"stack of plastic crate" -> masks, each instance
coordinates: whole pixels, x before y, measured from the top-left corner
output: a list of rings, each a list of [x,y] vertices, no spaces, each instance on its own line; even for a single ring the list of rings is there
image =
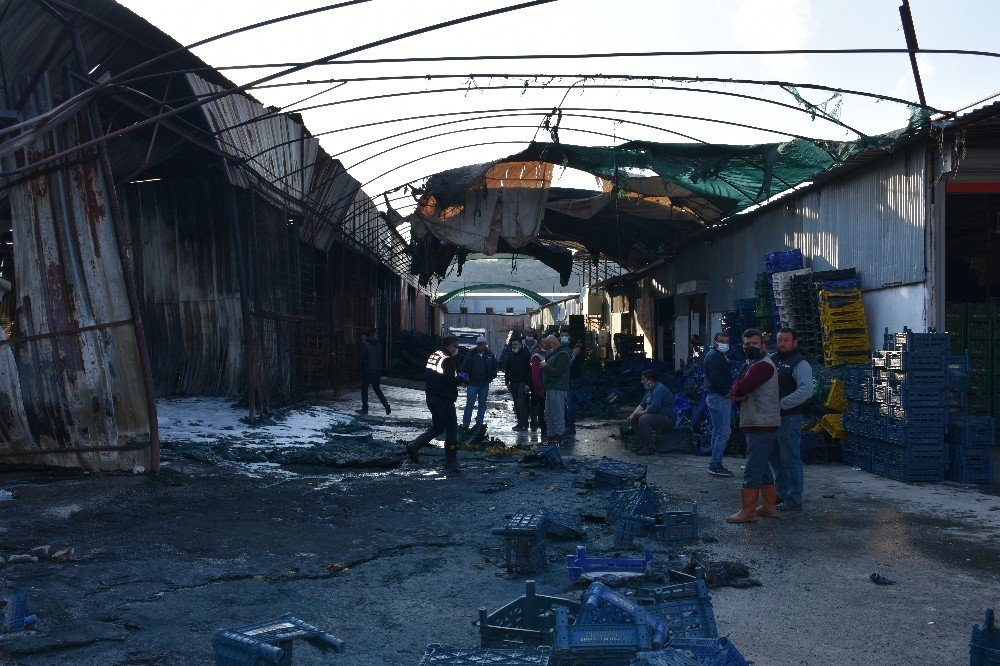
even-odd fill
[[[794,322],[794,327],[798,336],[798,346],[802,353],[811,359],[822,359],[822,331],[819,320],[817,292],[814,281],[814,273],[803,272],[793,275],[790,286],[790,299]]]
[[[778,330],[781,326],[780,301],[780,296],[774,287],[773,275],[803,269],[803,257],[801,251],[797,249],[792,250],[773,252],[765,255],[765,273],[768,284],[766,286],[770,297],[771,313],[771,320],[761,327],[764,332],[769,331],[776,335]]]
[[[948,431],[948,449],[949,463],[946,479],[965,484],[985,484],[993,482],[993,466],[991,452],[995,439],[995,426],[993,417],[957,413],[950,416]]]
[[[823,337],[824,364],[835,365],[864,363],[871,351],[865,308],[862,301],[860,288],[856,279],[826,281],[818,283],[819,314]]]
[[[879,405],[879,417],[872,428],[877,439],[873,461],[873,472],[901,481],[942,481],[948,465],[948,449],[945,439],[948,417],[945,396],[947,389],[947,363],[950,341],[947,333],[916,333],[905,329],[900,333],[885,333],[885,348],[873,356],[873,385],[875,397]]]
[[[794,328],[797,332],[800,327],[796,312],[796,301],[793,291],[793,278],[801,276],[807,276],[812,273],[811,269],[805,268],[781,272],[772,274],[772,282],[779,315],[780,326]]]
[[[874,373],[871,365],[863,366],[847,366],[844,372],[844,395],[848,403],[842,417],[842,423],[845,434],[841,459],[843,463],[869,472],[873,471],[874,450],[877,442],[875,435],[881,431],[882,419],[878,405],[875,401],[873,378]]]
[[[773,308],[773,286],[771,282],[770,277],[767,273],[761,273],[757,275],[755,282],[755,307],[756,323],[754,327],[766,332],[771,329],[774,317]]]

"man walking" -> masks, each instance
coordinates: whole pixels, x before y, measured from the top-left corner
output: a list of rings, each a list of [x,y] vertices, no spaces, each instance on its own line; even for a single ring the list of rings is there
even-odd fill
[[[494,380],[498,373],[496,357],[489,348],[486,338],[481,336],[477,339],[475,349],[466,354],[460,370],[468,376],[467,398],[462,425],[466,429],[470,426],[473,410],[478,405],[476,420],[477,425],[482,425],[486,409],[490,383]]]
[[[813,379],[811,366],[799,349],[796,332],[790,328],[780,328],[777,337],[777,351],[772,357],[777,369],[781,414],[781,424],[777,434],[777,450],[772,454],[771,463],[776,471],[776,483],[778,494],[777,506],[779,510],[802,509],[804,478],[801,450],[801,431],[803,419],[803,406],[813,394]]]
[[[657,430],[664,428],[673,428],[676,422],[676,409],[675,398],[671,391],[659,381],[659,374],[653,370],[644,370],[641,375],[640,381],[646,392],[643,399],[626,421],[633,424],[640,443],[637,455],[651,455],[657,452],[655,439]]]
[[[763,333],[757,329],[747,329],[743,335],[744,350],[747,360],[742,369],[739,377],[732,385],[729,397],[740,405],[740,428],[745,433],[747,442],[747,455],[745,463],[743,485],[741,489],[741,510],[726,518],[729,523],[742,523],[755,521],[758,516],[779,517],[776,507],[777,491],[769,461],[776,442],[776,434],[781,423],[777,372],[773,361],[764,352]],[[758,499],[762,499],[762,507],[757,508]]]
[[[375,332],[371,330],[365,330],[362,336],[362,341],[360,358],[362,385],[362,405],[360,413],[368,415],[368,390],[370,386],[383,406],[387,415],[391,413],[391,408],[380,387],[380,378],[383,372],[382,361],[382,348]]]
[[[571,352],[568,344],[561,344],[554,335],[549,335],[540,342],[549,353],[546,359],[540,362],[543,386],[545,393],[545,405],[544,410],[547,434],[546,445],[562,445],[565,432],[565,419],[566,403],[569,387]]]
[[[430,355],[425,366],[425,385],[426,402],[431,414],[432,425],[405,448],[410,460],[415,463],[419,461],[417,454],[420,448],[430,445],[431,441],[444,431],[445,437],[445,467],[454,471],[459,471],[457,459],[457,422],[455,406],[461,381],[457,376],[455,356],[459,346],[459,339],[454,336],[447,336],[442,340],[441,348]]]
[[[731,432],[732,402],[727,398],[732,384],[729,359],[726,355],[729,349],[729,336],[723,332],[715,333],[712,346],[704,358],[703,367],[705,378],[704,385],[712,432],[711,439],[711,459],[708,470],[709,474],[720,477],[732,477],[733,473],[722,465],[722,460]]]
[[[512,430],[520,432],[528,430],[529,420],[529,394],[531,378],[530,361],[530,352],[524,347],[522,338],[519,334],[511,340],[505,368],[505,383],[512,397],[515,416],[517,423]]]

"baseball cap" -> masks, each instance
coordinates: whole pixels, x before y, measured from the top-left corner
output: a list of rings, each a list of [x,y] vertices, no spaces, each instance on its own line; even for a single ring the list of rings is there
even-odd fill
[[[486,338],[482,336],[479,336],[476,340],[476,344],[486,344],[487,342]]]

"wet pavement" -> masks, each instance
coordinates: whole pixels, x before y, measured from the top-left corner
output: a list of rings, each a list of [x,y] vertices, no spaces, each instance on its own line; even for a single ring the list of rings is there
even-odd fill
[[[648,480],[662,489],[670,509],[697,507],[706,540],[683,548],[667,548],[640,538],[632,551],[614,550],[609,526],[587,521],[589,555],[638,555],[642,546],[653,547],[657,569],[683,565],[693,552],[705,560],[730,560],[744,564],[760,587],[712,589],[718,629],[758,664],[967,664],[969,632],[988,606],[1000,607],[1000,498],[996,487],[902,484],[836,464],[806,466],[806,510],[744,526],[728,526],[723,518],[736,509],[739,481],[708,476],[706,458],[675,454],[639,458],[623,450],[614,437],[618,423],[580,420],[576,440],[563,448],[564,469],[528,468],[515,456],[461,451],[462,474],[445,473],[441,445],[421,452],[421,465],[406,463],[402,447],[427,424],[421,391],[388,385],[393,412],[386,417],[375,402],[368,417],[353,418],[360,402],[356,391],[341,399],[320,395],[314,405],[251,428],[238,421],[239,410],[214,399],[164,402],[165,465],[159,476],[115,476],[26,471],[0,473],[0,488],[14,492],[14,500],[0,503],[0,554],[8,557],[41,545],[74,548],[73,559],[0,566],[1,583],[26,589],[29,610],[40,616],[36,630],[0,636],[0,664],[211,664],[211,640],[216,629],[251,624],[289,611],[347,641],[347,653],[321,658],[305,645],[297,647],[294,664],[417,664],[427,643],[478,646],[477,608],[494,609],[523,594],[526,575],[506,573],[500,539],[489,532],[517,510],[544,508],[581,515],[603,515],[605,495],[583,486],[602,455],[649,465]],[[541,594],[576,595],[582,590],[566,581],[565,555],[575,552],[576,541],[550,541],[547,568],[534,576]],[[490,435],[508,446],[534,444],[538,434],[513,432],[509,398],[498,384],[486,412]],[[868,578],[875,571],[898,582],[876,587]],[[726,459],[726,464],[738,473],[740,460]]]

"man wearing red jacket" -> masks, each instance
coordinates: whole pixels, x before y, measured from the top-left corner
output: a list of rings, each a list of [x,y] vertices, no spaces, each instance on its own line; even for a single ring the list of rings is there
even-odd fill
[[[744,350],[747,360],[738,378],[731,387],[729,398],[739,405],[740,428],[746,434],[747,448],[740,511],[726,519],[731,523],[742,523],[755,521],[758,516],[778,517],[776,506],[777,490],[773,473],[769,461],[776,444],[777,433],[781,424],[781,413],[778,377],[775,364],[764,352],[763,333],[757,329],[748,329],[743,333]],[[758,509],[758,499],[762,500],[762,506]]]

